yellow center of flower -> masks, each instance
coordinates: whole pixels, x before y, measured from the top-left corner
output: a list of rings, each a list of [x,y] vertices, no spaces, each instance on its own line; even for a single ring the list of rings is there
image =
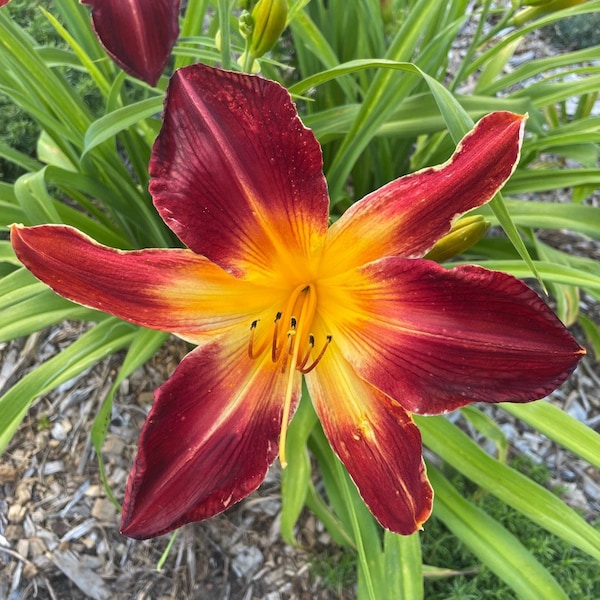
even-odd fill
[[[270,347],[271,360],[279,365],[282,374],[287,374],[287,382],[285,394],[281,428],[279,455],[281,464],[284,469],[287,465],[285,454],[286,437],[294,384],[294,377],[297,370],[304,374],[314,369],[323,356],[332,339],[331,335],[327,335],[325,340],[317,355],[312,357],[315,346],[315,337],[311,331],[312,324],[317,308],[317,292],[314,284],[301,284],[296,287],[290,296],[283,310],[276,313],[273,324],[272,336],[264,337],[263,342],[256,347],[256,332],[258,325],[258,320],[252,321],[248,349],[248,354],[251,359],[259,357]]]

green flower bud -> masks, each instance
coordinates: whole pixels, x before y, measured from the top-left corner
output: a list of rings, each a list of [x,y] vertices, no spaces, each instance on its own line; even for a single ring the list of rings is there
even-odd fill
[[[254,20],[251,15],[248,11],[244,10],[240,15],[238,23],[238,27],[241,35],[246,39],[251,38],[254,30]]]
[[[424,258],[438,262],[443,262],[453,257],[462,253],[484,237],[490,225],[481,215],[474,215],[461,218],[453,225],[450,232],[441,238],[425,256]]]
[[[254,58],[261,57],[275,45],[285,28],[287,21],[288,9],[286,0],[259,0],[253,9],[251,15],[254,26],[248,49],[249,54]]]

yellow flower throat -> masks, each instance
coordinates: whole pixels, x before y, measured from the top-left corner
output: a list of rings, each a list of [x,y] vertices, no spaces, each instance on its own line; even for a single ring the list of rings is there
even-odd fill
[[[277,312],[273,324],[273,333],[271,338],[266,337],[257,349],[255,345],[258,320],[252,321],[248,349],[248,354],[251,359],[255,359],[262,355],[270,347],[271,361],[280,365],[281,374],[287,373],[287,382],[285,394],[279,445],[279,456],[281,465],[284,469],[287,465],[285,455],[286,437],[292,396],[293,392],[295,371],[299,371],[303,374],[310,372],[318,364],[332,340],[332,335],[327,335],[323,346],[316,356],[311,361],[311,356],[315,346],[315,338],[312,332],[311,328],[317,307],[317,296],[315,284],[301,284],[294,289],[283,311]]]

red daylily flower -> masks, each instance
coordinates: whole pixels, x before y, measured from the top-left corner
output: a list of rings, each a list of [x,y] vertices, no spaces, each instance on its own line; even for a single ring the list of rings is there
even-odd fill
[[[524,117],[504,111],[483,118],[463,140],[449,162],[395,180],[356,203],[332,227],[327,227],[329,206],[320,148],[312,132],[303,126],[285,88],[265,79],[196,65],[179,70],[171,80],[166,100],[163,127],[152,152],[150,189],[158,211],[188,249],[150,249],[124,252],[99,245],[85,235],[67,226],[13,227],[12,242],[18,257],[35,275],[65,297],[147,327],[173,332],[197,345],[155,395],[155,401],[141,433],[138,454],[128,481],[121,526],[123,534],[137,538],[156,536],[186,523],[214,516],[258,488],[278,453],[285,464],[285,431],[298,403],[303,375],[329,442],[348,470],[368,506],[383,526],[404,535],[416,531],[430,515],[433,495],[422,459],[421,436],[409,413],[441,414],[473,402],[530,401],[546,395],[569,376],[584,352],[552,312],[532,290],[514,277],[474,266],[447,269],[422,257],[462,213],[490,200],[512,173],[519,157]]]
[[[92,7],[92,23],[97,36],[111,58],[125,71],[131,75],[146,82],[150,85],[155,86],[164,70],[179,34],[179,16],[180,0],[81,0],[82,4]]]
[[[0,0],[0,7],[1,7],[7,4],[10,0]]]

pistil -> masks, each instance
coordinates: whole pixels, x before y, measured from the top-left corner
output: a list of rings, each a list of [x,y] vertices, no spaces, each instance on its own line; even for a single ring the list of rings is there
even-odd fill
[[[317,305],[316,290],[310,285],[298,287],[291,296],[288,306],[292,312],[301,308],[298,319],[291,313],[290,318],[290,328],[287,333],[289,344],[288,352],[289,356],[281,368],[285,370],[287,364],[287,383],[284,401],[279,446],[279,456],[282,469],[287,466],[285,450],[290,413],[291,401],[293,392],[295,372],[298,366],[298,359],[303,342],[308,336]]]

